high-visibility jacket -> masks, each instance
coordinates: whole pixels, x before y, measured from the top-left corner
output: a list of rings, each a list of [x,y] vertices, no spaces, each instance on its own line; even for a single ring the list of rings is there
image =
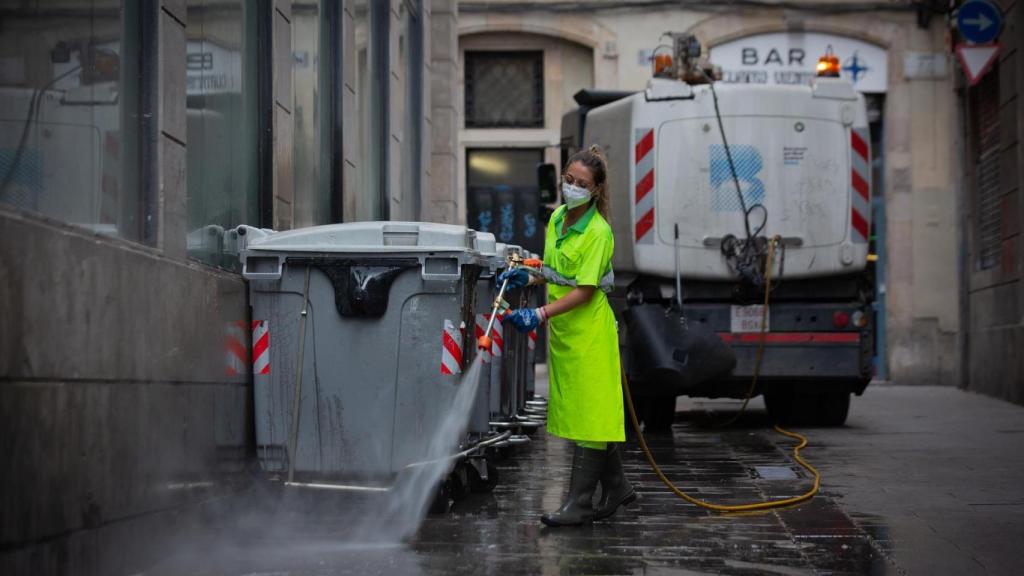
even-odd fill
[[[552,216],[547,229],[543,259],[548,274],[556,277],[561,281],[548,281],[548,302],[553,302],[569,293],[574,285],[599,287],[589,302],[561,315],[551,318],[549,322],[549,396],[547,428],[550,433],[567,439],[600,442],[624,442],[624,418],[617,330],[615,319],[605,293],[611,273],[611,260],[614,247],[614,239],[610,226],[592,204],[584,216],[562,233],[566,207],[559,207]]]

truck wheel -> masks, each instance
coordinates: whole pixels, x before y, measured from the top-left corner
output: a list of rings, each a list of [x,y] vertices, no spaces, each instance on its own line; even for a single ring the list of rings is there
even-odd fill
[[[850,398],[851,394],[847,391],[837,391],[833,390],[821,394],[819,398],[818,417],[818,423],[823,426],[842,426],[845,422],[847,418],[850,404]]]
[[[775,423],[782,425],[813,425],[817,409],[817,398],[805,392],[798,391],[793,385],[777,384],[767,388],[764,392],[764,399],[769,415]]]
[[[766,388],[763,393],[765,405],[768,413],[772,421],[777,424],[788,424],[792,423],[793,417],[793,408],[792,404],[793,392],[791,386],[781,385],[774,385]]]

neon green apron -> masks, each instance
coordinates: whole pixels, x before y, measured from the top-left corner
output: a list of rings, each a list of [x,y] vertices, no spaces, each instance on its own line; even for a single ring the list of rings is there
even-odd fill
[[[598,442],[620,442],[625,440],[617,329],[614,316],[604,291],[596,290],[590,302],[549,320],[549,378],[550,384],[547,429],[551,434],[572,440]],[[552,216],[547,230],[543,262],[561,277],[574,281],[579,286],[597,286],[610,271],[614,240],[610,226],[592,205],[584,216],[560,236],[566,209],[563,205]],[[572,287],[548,282],[549,302],[554,302],[571,291]]]

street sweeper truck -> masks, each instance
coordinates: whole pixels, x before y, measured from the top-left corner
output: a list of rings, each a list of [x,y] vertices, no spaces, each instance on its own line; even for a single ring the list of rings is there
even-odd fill
[[[715,69],[700,57],[701,48],[692,36],[672,33],[669,53],[654,53],[654,76],[644,91],[634,93],[585,90],[575,95],[579,107],[562,118],[563,157],[594,143],[604,148],[609,164],[612,227],[615,235],[613,305],[619,318],[621,352],[633,394],[648,430],[670,426],[678,396],[744,398],[763,394],[770,415],[777,421],[839,426],[846,420],[851,394],[862,394],[871,379],[875,337],[873,268],[871,252],[871,156],[865,100],[848,81],[838,78],[838,57],[828,53],[819,63],[819,76],[809,85],[722,84],[714,81]],[[538,174],[552,173],[549,165]]]

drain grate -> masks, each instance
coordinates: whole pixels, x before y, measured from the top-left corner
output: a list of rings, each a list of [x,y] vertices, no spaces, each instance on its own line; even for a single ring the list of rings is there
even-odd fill
[[[782,466],[755,466],[754,469],[755,478],[767,480],[790,480],[799,478],[793,468]]]

